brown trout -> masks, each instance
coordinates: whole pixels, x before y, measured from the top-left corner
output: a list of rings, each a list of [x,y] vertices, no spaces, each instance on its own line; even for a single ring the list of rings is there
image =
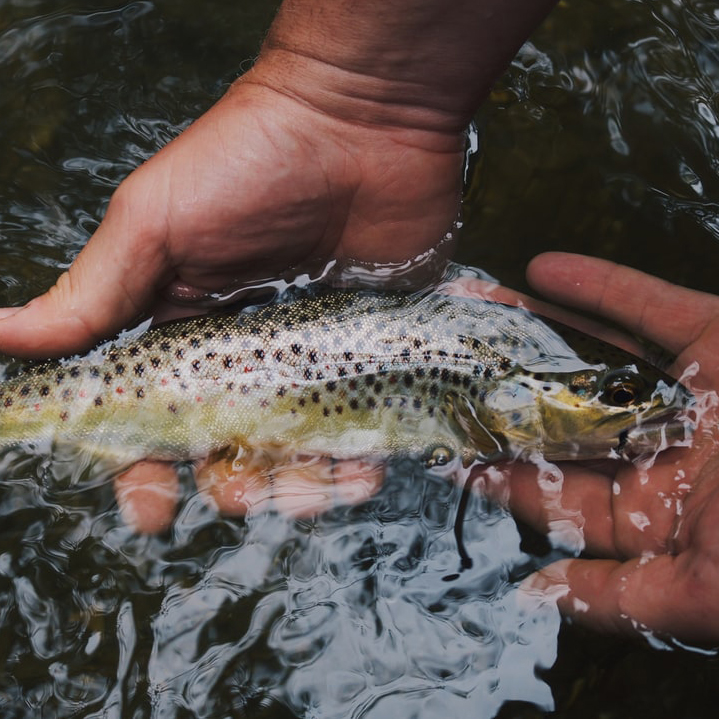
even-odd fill
[[[684,437],[686,427],[680,415],[692,397],[679,383],[635,356],[576,331],[542,319],[522,309],[487,301],[430,293],[423,296],[362,291],[313,291],[298,293],[251,311],[188,319],[157,326],[140,335],[120,337],[82,356],[30,365],[0,385],[0,445],[44,442],[77,444],[95,454],[129,462],[146,457],[176,460],[196,458],[236,442],[243,446],[279,446],[303,452],[345,458],[410,453],[421,457],[431,466],[458,456],[465,462],[527,456],[537,452],[549,460],[604,457],[655,449]]]

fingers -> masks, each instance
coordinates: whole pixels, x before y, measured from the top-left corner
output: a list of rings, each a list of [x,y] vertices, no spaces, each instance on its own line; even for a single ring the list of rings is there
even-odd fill
[[[273,509],[292,516],[308,516],[325,511],[337,505],[358,503],[371,497],[381,486],[384,474],[383,464],[368,460],[351,460],[335,461],[327,457],[299,456],[278,460],[256,455],[248,459],[244,456],[240,463],[229,457],[213,457],[199,468],[196,475],[197,487],[208,495],[221,514],[240,515]]]
[[[216,454],[197,468],[196,479],[198,488],[208,496],[221,514],[235,516],[256,512],[274,510],[296,517],[310,516],[340,505],[355,504],[366,500],[380,489],[384,475],[382,463],[366,460],[352,460],[334,461],[327,457],[299,456],[274,465],[257,458],[238,467],[227,455]],[[115,478],[115,492],[122,520],[139,534],[158,534],[167,530],[173,521],[180,492],[177,473],[173,463],[147,460],[137,463]]]
[[[698,645],[714,645],[719,639],[719,622],[714,599],[719,588],[719,578],[716,569],[705,571],[693,554],[685,553],[677,556],[663,555],[638,558],[623,563],[614,560],[570,559],[553,563],[528,578],[520,588],[525,603],[532,604],[556,601],[562,615],[598,630],[628,633],[651,633]]]
[[[676,531],[691,484],[685,477],[702,457],[690,458],[684,448],[665,450],[653,460],[638,465],[614,462],[590,467],[570,462],[554,464],[548,462],[526,463],[519,462],[484,471],[477,488],[508,505],[513,514],[532,527],[548,536],[553,545],[574,551],[587,551],[595,556],[617,558],[639,556],[647,552],[673,551]]]
[[[172,463],[157,461],[143,461],[135,464],[126,471],[115,478],[115,492],[122,520],[138,533],[149,534],[158,534],[167,530],[174,519],[179,495],[179,479]]]
[[[528,280],[538,291],[554,300],[607,317],[659,344],[674,353],[678,353],[701,335],[705,328],[719,313],[719,297],[680,287],[630,268],[607,261],[573,254],[553,252],[538,256],[529,265],[527,271]]]

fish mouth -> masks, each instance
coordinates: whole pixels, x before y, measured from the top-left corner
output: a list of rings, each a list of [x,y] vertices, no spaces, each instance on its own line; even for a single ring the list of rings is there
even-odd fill
[[[620,454],[632,456],[649,453],[656,453],[675,446],[690,446],[695,424],[685,415],[667,417],[660,417],[642,422],[635,427],[626,429],[619,433],[615,449]]]

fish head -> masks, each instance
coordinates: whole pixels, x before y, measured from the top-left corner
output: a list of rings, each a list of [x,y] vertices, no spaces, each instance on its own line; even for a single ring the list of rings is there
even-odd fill
[[[482,397],[482,402],[473,409],[475,434],[485,437],[488,430],[508,457],[527,457],[537,452],[550,461],[629,457],[655,452],[687,441],[691,435],[690,409],[694,397],[682,384],[648,364],[630,362],[621,366],[596,365],[568,372],[534,373],[518,367],[500,381]]]
[[[642,362],[631,362],[619,367],[602,365],[568,373],[531,379],[530,386],[536,397],[536,408],[542,454],[550,460],[631,457],[655,452],[686,441],[692,435],[688,411],[693,401],[693,396],[682,384],[652,366]]]

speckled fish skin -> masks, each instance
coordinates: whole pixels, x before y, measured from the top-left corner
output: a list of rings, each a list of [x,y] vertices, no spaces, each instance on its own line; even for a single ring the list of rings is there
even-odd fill
[[[177,460],[196,458],[235,442],[245,446],[268,445],[337,457],[385,456],[398,452],[429,456],[433,448],[442,447],[464,458],[514,456],[540,451],[549,459],[605,456],[630,445],[636,426],[662,426],[662,437],[679,435],[677,414],[691,398],[675,381],[635,357],[587,336],[549,324],[524,310],[490,302],[431,293],[424,296],[358,291],[309,291],[250,311],[182,320],[104,344],[85,356],[29,366],[0,386],[0,443],[68,442],[127,461],[148,457]],[[642,384],[630,406],[616,406],[615,396],[607,402],[606,381],[619,372]],[[648,443],[646,430],[636,442]],[[567,342],[581,345],[576,352]]]

